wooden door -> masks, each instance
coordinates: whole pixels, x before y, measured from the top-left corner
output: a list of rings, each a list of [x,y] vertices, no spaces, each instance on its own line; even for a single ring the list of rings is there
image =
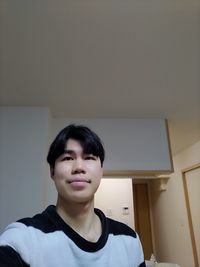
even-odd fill
[[[146,260],[150,258],[153,252],[152,237],[151,225],[150,214],[150,209],[148,191],[148,185],[144,183],[138,184],[133,183],[133,193],[134,203],[135,223],[135,229],[139,235],[141,240],[144,252],[144,256]]]

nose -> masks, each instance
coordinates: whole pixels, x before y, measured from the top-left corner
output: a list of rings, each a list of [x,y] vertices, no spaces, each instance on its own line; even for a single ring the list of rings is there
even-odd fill
[[[84,166],[83,160],[81,159],[78,159],[74,160],[73,168],[72,170],[72,174],[79,174],[84,173],[82,174],[86,173]]]

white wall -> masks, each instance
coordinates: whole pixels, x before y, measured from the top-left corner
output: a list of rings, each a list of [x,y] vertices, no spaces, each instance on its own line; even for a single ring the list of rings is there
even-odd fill
[[[102,178],[100,186],[96,193],[95,198],[95,207],[96,207],[102,210],[106,215],[107,216],[111,218],[122,222],[134,229],[134,213],[133,196],[132,183],[132,179],[128,178],[121,178],[123,179],[117,178],[116,179]],[[123,207],[128,207],[128,214],[124,214],[123,209]]]
[[[155,240],[156,252],[157,260],[162,261],[169,261],[177,263],[181,265],[181,267],[194,267],[194,263],[190,235],[184,194],[182,177],[181,170],[191,166],[200,162],[200,141],[191,146],[187,149],[173,158],[175,171],[167,182],[167,191],[159,191],[157,185],[157,181],[152,181],[151,186],[151,192],[152,212],[154,224]]]
[[[0,228],[15,220],[32,215],[42,210],[44,206],[45,188],[45,183],[44,179],[47,175],[46,157],[48,140],[49,138],[49,113],[48,109],[44,108],[18,107],[1,107],[0,110],[0,187]]]

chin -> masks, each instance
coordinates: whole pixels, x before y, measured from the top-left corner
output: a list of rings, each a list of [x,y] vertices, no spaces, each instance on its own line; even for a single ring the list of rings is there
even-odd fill
[[[84,204],[90,202],[92,202],[94,199],[94,197],[89,196],[91,197],[85,196],[78,196],[80,197],[75,197],[73,198],[73,202],[74,202],[78,204]]]

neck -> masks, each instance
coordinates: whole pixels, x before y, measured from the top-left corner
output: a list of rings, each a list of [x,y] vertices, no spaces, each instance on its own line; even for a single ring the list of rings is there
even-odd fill
[[[56,206],[56,209],[58,213],[66,222],[70,219],[75,221],[80,222],[89,216],[90,217],[93,213],[94,215],[94,201],[79,203],[67,203],[60,198],[58,198]]]
[[[63,202],[59,197],[57,203],[56,208],[57,212],[64,221],[75,231],[84,238],[89,241],[97,241],[101,234],[101,223],[99,217],[95,214],[94,209],[94,200],[91,201],[86,203],[63,203]]]

